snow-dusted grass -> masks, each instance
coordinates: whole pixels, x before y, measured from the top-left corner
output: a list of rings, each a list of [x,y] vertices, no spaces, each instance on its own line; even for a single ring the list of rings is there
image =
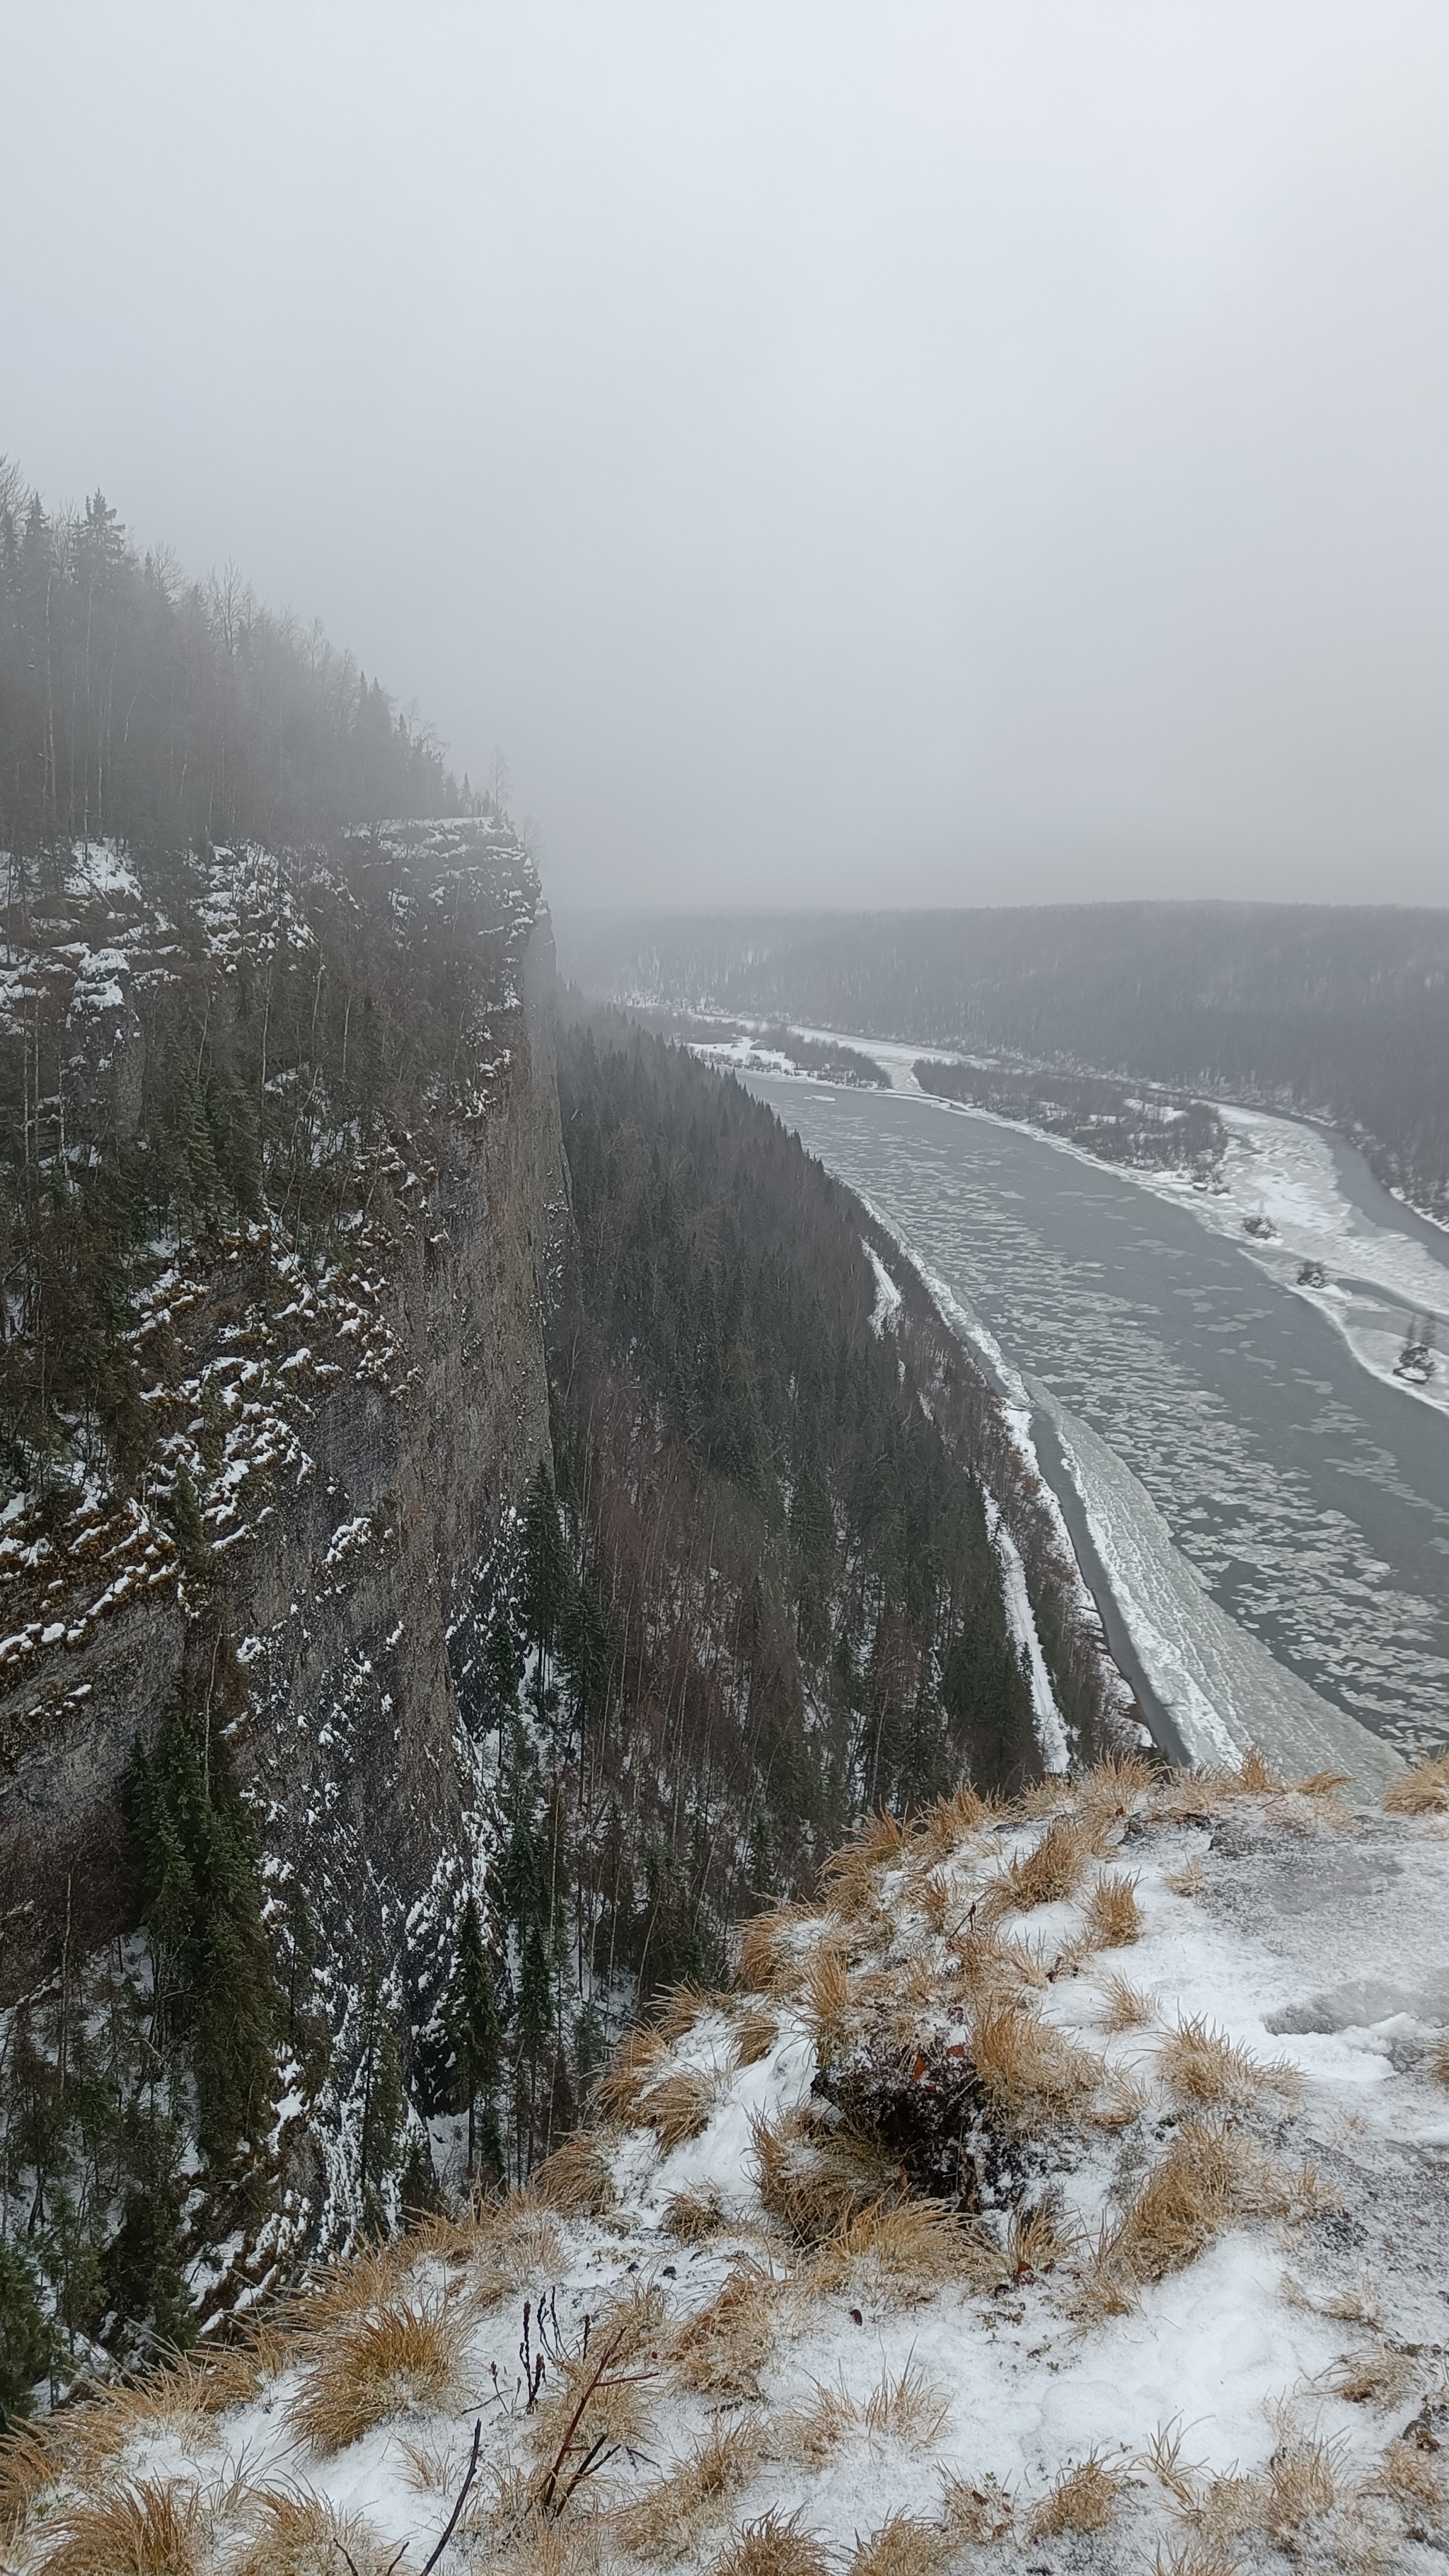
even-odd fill
[[[1449,2403],[1445,2391],[1449,1830],[1436,1795],[1385,1815],[1345,1803],[1341,1778],[1285,1785],[1256,1756],[1234,1773],[1163,1775],[1130,1761],[998,1806],[965,1791],[918,1820],[877,1819],[826,1871],[819,1900],[747,1926],[730,1993],[676,1992],[600,2086],[605,2125],[552,2158],[530,2190],[322,2275],[251,2346],[63,2414],[11,2448],[9,2567],[77,2576],[104,2569],[420,2571],[462,2496],[443,2569],[697,2568],[729,2576],[926,2576],[952,2565],[1013,2569],[1429,2568],[1449,2543]]]

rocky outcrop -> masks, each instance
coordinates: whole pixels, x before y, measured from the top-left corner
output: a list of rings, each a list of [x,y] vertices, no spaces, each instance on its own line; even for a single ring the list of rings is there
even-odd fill
[[[61,1523],[15,1496],[0,1527],[0,1581],[9,1595],[0,1650],[0,1881],[4,1888],[3,1996],[11,1999],[50,1967],[65,1940],[90,1947],[126,1922],[118,1798],[135,1741],[149,1743],[178,1694],[226,1739],[260,1827],[280,1951],[300,1925],[334,2004],[368,1958],[393,1971],[405,1945],[426,1980],[430,1934],[449,1920],[478,1861],[477,1667],[496,1550],[550,1439],[540,1296],[568,1216],[551,1040],[552,940],[536,877],[520,845],[496,824],[415,826],[382,844],[390,919],[463,989],[449,1062],[428,1064],[390,1120],[339,1238],[319,1257],[275,1205],[198,1256],[170,1258],[139,1296],[133,1332],[156,1438],[148,1473],[128,1492],[76,1484]],[[247,961],[288,936],[322,984],[328,937],[292,877],[285,905],[260,853],[217,853],[209,957],[217,1010],[229,1007]],[[124,910],[102,1032],[74,1050],[78,1076],[93,1085],[135,1019],[139,917]],[[271,905],[238,891],[272,882]]]

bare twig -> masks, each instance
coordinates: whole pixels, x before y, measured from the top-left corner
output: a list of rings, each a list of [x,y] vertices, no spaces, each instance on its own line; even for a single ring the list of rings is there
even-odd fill
[[[453,2535],[462,2513],[468,2495],[476,2475],[480,2457],[482,2425],[480,2416],[476,2421],[469,2464],[446,2527],[422,2569],[421,2576],[430,2576],[430,2571],[436,2567]]]

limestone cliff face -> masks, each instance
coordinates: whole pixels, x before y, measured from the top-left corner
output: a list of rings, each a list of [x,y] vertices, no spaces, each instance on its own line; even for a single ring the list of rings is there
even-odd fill
[[[551,1036],[552,940],[535,873],[518,844],[495,824],[420,826],[389,844],[387,896],[401,942],[422,941],[452,978],[467,967],[447,1064],[403,1103],[332,1254],[307,1258],[275,1206],[199,1260],[176,1254],[142,1294],[136,1331],[157,1438],[151,1468],[134,1493],[83,1494],[59,1534],[12,1506],[3,1526],[7,1637],[0,1644],[0,1879],[4,1888],[4,1994],[22,1992],[67,1938],[90,1946],[124,1921],[118,1798],[134,1741],[149,1742],[178,1692],[226,1735],[260,1827],[281,1948],[302,1924],[339,2028],[363,1961],[428,1982],[428,1957],[478,1863],[479,1777],[473,1684],[498,1540],[549,1445],[542,1295],[568,1220]],[[217,853],[227,899],[258,956],[290,939],[321,990],[327,944],[291,888],[291,929],[278,932],[279,904],[234,900],[258,853]],[[216,938],[216,1008],[234,1006],[235,961]],[[134,1007],[124,974],[106,999],[120,1039]],[[194,1493],[204,1537],[187,1535],[177,1496]],[[93,1081],[95,1042],[75,1058]]]

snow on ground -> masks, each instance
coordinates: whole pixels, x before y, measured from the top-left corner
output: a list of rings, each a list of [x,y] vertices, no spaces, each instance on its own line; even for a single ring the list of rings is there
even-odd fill
[[[1355,1357],[1371,1374],[1449,1412],[1449,1374],[1443,1354],[1424,1383],[1400,1374],[1398,1365],[1414,1316],[1430,1317],[1449,1337],[1449,1237],[1442,1260],[1413,1234],[1377,1224],[1350,1201],[1341,1184],[1330,1144],[1316,1129],[1292,1120],[1219,1102],[1215,1106],[1229,1136],[1220,1192],[1197,1192],[1183,1174],[1134,1172],[1131,1177],[1191,1208],[1200,1221],[1235,1239],[1268,1274],[1319,1307],[1341,1331]]]
[[[1008,1812],[961,1795],[906,1830],[878,1824],[827,1871],[825,1900],[747,1926],[733,1992],[680,1996],[624,2050],[600,2093],[613,2124],[545,2169],[538,2190],[323,2281],[293,2335],[266,2332],[254,2356],[222,2356],[218,2378],[56,2418],[8,2565],[69,2567],[66,2515],[161,2480],[201,2499],[185,2568],[320,2569],[338,2532],[358,2574],[423,2568],[462,2487],[475,2422],[481,2458],[443,2567],[721,2567],[734,2576],[927,2576],[950,2565],[999,2569],[1441,2569],[1449,2537],[1449,2049],[1449,1771],[1424,1785],[1424,1813],[1350,1812],[1324,1782],[1291,1792],[1250,1764],[1240,1776],[1102,1774],[1045,1786]],[[312,2531],[311,2555],[281,2547],[286,2513]],[[804,2557],[770,2555],[789,2516]]]

